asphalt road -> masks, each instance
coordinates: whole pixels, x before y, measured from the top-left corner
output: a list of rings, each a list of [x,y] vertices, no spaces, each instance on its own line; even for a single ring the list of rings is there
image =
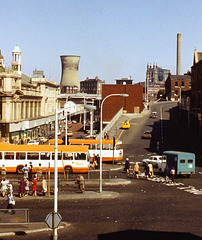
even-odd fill
[[[131,179],[131,184],[127,185],[111,186],[104,186],[102,190],[118,192],[119,196],[113,199],[79,200],[65,200],[59,201],[59,212],[62,216],[64,222],[71,223],[68,227],[58,232],[58,239],[80,240],[111,239],[193,239],[198,239],[196,236],[202,237],[201,218],[202,220],[202,195],[197,195],[197,190],[202,189],[202,168],[197,167],[195,175],[190,178],[177,178],[176,181],[179,185],[174,185],[168,186],[160,182],[137,179]],[[129,156],[131,162],[140,161],[147,156],[155,153],[159,153],[167,148],[175,150],[180,149],[188,149],[187,140],[182,137],[178,126],[173,122],[169,121],[168,109],[171,107],[170,103],[158,103],[153,106],[151,110],[158,111],[158,119],[152,119],[147,116],[137,119],[131,121],[131,129],[123,133],[121,137],[124,144],[124,157]],[[53,210],[53,201],[49,200],[33,200],[24,202],[18,202],[18,207],[30,208],[30,222],[35,221],[44,221],[47,214]],[[39,234],[11,237],[5,237],[2,239],[23,239],[27,240],[42,239],[50,239],[50,232],[45,232]],[[155,136],[153,141],[142,139],[141,137],[144,130],[153,128]],[[113,174],[120,178],[127,178],[127,176],[121,169]],[[192,191],[189,189],[192,185]]]

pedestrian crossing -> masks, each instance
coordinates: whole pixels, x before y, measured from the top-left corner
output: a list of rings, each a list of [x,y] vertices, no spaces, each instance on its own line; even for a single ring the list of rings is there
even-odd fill
[[[173,186],[177,186],[178,191],[179,190],[182,190],[189,193],[196,195],[202,195],[202,189],[197,189],[193,186],[184,186],[184,183],[178,182],[170,182],[172,181],[166,182],[166,179],[163,177],[158,177],[154,176],[153,178],[148,178],[147,180],[155,182],[161,183],[169,187]]]

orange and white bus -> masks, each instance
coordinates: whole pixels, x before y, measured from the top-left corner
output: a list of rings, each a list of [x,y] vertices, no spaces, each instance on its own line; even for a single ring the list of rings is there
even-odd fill
[[[54,145],[14,145],[7,143],[0,143],[0,166],[5,165],[7,172],[13,172],[22,173],[22,169],[26,163],[29,168],[30,162],[33,167],[32,171],[36,172],[40,162],[43,170],[48,170],[50,166],[50,172],[54,172]],[[75,173],[85,173],[89,171],[90,159],[89,157],[88,146],[66,145],[58,145],[58,160],[57,164],[58,168],[58,172]]]
[[[103,139],[102,142],[102,161],[105,162],[110,162],[115,161],[113,162],[121,161],[123,158],[123,154],[122,141],[118,140],[115,140],[114,149],[113,148],[113,139]],[[89,148],[89,155],[90,153],[91,162],[93,162],[94,157],[98,155],[100,155],[100,140],[96,139],[69,139],[69,144],[74,145],[87,145]]]

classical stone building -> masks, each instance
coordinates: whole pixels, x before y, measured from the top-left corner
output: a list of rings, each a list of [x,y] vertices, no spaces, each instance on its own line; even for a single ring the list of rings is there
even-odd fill
[[[4,63],[4,59],[0,52],[0,138],[2,141],[6,140],[11,142],[21,139],[25,140],[27,137],[33,138],[39,135],[48,133],[50,130],[54,121],[55,108],[59,106],[58,102],[59,86],[56,82],[46,79],[44,75],[36,75],[34,70],[32,79],[22,73],[21,68],[21,52],[18,46],[16,46],[12,53],[12,59],[11,68],[5,68]]]

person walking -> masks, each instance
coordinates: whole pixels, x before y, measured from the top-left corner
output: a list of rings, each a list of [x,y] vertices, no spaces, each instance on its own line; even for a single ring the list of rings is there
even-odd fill
[[[136,162],[134,166],[133,173],[136,178],[138,178],[139,170],[139,164]]]
[[[42,167],[40,162],[39,165],[37,168],[37,179],[38,181],[42,179]]]
[[[37,196],[37,177],[36,174],[32,182],[32,193],[33,191],[32,196]]]
[[[83,194],[84,190],[85,192],[85,182],[84,178],[81,174],[79,175],[78,176],[75,183],[77,183],[79,188]]]
[[[25,193],[25,188],[26,184],[25,179],[27,178],[23,177],[19,182],[20,183],[19,190],[19,195],[20,199],[22,197],[24,197]]]
[[[1,185],[1,191],[2,197],[5,197],[6,193],[8,188],[9,180],[7,180],[4,178],[2,178]]]
[[[153,166],[150,162],[148,165],[149,171],[149,177],[152,178],[153,176]]]
[[[26,178],[27,180],[28,176],[28,168],[26,163],[25,165],[22,169],[22,170],[24,173],[24,178]]]
[[[29,168],[28,177],[29,181],[32,181],[32,172],[33,166],[31,161],[29,164],[30,165]]]
[[[173,166],[170,172],[171,177],[173,184],[175,181],[174,179],[175,175],[175,170]]]
[[[129,173],[129,169],[130,165],[129,158],[126,158],[124,171],[126,171],[126,173]]]
[[[1,176],[2,178],[6,178],[6,169],[5,165],[2,165],[1,172]]]
[[[43,195],[44,196],[45,196],[47,191],[47,182],[45,178],[44,177],[43,175],[42,178],[41,187],[41,191]]]
[[[9,213],[15,214],[15,211],[11,210],[12,209],[13,209],[14,204],[15,206],[15,202],[12,191],[9,191],[7,197],[7,208]]]
[[[26,184],[25,187],[25,196],[28,196],[29,192],[29,180],[27,179],[25,179]]]
[[[145,175],[148,180],[149,174],[149,169],[148,164],[147,162],[144,169],[145,171]]]
[[[168,165],[166,165],[165,172],[165,179],[167,184],[169,182],[170,172],[170,167],[169,169]]]

